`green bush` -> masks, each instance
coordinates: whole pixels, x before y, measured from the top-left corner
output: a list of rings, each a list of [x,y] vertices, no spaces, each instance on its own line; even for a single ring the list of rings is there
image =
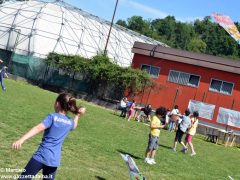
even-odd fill
[[[145,72],[138,69],[133,69],[129,67],[120,67],[119,65],[112,63],[109,57],[103,54],[97,55],[89,59],[80,56],[74,55],[65,55],[54,53],[50,53],[47,58],[46,62],[51,66],[57,69],[61,69],[70,75],[74,76],[75,73],[80,73],[84,74],[85,80],[90,84],[89,93],[96,95],[100,95],[98,91],[103,90],[110,86],[118,88],[118,90],[125,91],[133,95],[137,93],[142,91],[145,87],[150,86],[154,84],[151,80],[149,74]],[[104,95],[104,90],[101,95]]]

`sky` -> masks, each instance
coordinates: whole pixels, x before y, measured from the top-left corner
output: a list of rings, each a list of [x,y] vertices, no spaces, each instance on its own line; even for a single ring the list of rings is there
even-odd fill
[[[206,16],[210,15],[214,12],[221,14],[227,15],[231,17],[234,22],[240,22],[240,12],[239,14],[240,0],[119,0],[119,1],[115,17],[115,22],[119,19],[128,20],[126,19],[135,15],[141,16],[145,19],[152,19],[163,18],[169,15],[174,16],[178,20],[184,22],[192,22],[197,19],[202,19]],[[114,8],[117,0],[63,0],[66,2],[79,8],[92,14],[100,17],[106,20],[111,21]]]

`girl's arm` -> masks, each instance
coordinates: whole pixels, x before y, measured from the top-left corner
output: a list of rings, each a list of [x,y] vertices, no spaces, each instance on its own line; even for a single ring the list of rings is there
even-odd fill
[[[85,113],[86,109],[87,108],[80,108],[77,114],[75,115],[74,120],[74,129],[77,128],[78,124],[79,117]]]
[[[45,125],[41,123],[39,124],[34,127],[23,136],[18,140],[12,144],[12,148],[17,150],[21,148],[22,144],[27,140],[39,133],[45,130],[47,128],[44,126]]]
[[[166,127],[164,126],[166,125],[161,125],[159,126],[155,124],[151,124],[150,127],[152,129],[158,129]]]

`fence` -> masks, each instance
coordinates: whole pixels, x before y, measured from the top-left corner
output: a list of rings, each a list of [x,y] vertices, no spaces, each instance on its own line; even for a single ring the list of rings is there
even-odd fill
[[[48,66],[45,62],[45,60],[43,59],[31,56],[27,56],[18,54],[8,51],[4,50],[0,50],[0,58],[4,60],[5,65],[9,65],[9,72],[14,75],[27,79],[29,81],[46,86],[51,86],[56,88],[67,89],[76,92],[82,92],[86,93],[88,89],[88,84],[82,79],[77,78],[74,76],[73,78],[71,75],[62,73],[60,71]]]

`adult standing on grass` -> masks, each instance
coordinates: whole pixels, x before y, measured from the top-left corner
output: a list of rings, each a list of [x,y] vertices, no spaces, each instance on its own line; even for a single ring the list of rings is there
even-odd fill
[[[146,150],[144,162],[148,163],[149,164],[156,164],[155,159],[154,160],[157,148],[158,150],[159,137],[160,133],[160,129],[165,127],[165,125],[162,125],[160,119],[161,118],[165,116],[166,116],[166,109],[163,107],[161,107],[157,109],[156,112],[155,117],[154,115],[150,123],[150,128],[151,130],[149,136],[148,145]]]
[[[195,134],[196,134],[196,130],[198,125],[198,119],[199,115],[198,111],[194,111],[193,113],[193,117],[191,119],[191,126],[187,133],[185,141],[186,146],[187,148],[189,144],[191,151],[191,156],[197,155],[196,154],[196,153],[194,149],[194,147],[192,143],[192,139]]]
[[[127,105],[128,101],[127,103],[127,97],[124,97],[120,102],[120,107],[119,108],[121,111],[120,117],[124,117],[125,118],[126,117],[127,109]]]
[[[171,132],[175,130],[176,123],[178,120],[179,116],[176,115],[180,115],[179,108],[178,110],[178,105],[175,105],[173,110],[172,110],[170,114],[169,129],[170,133]]]
[[[178,126],[178,130],[177,130],[175,138],[173,147],[173,151],[176,151],[177,143],[178,142],[183,146],[183,150],[181,151],[185,152],[187,149],[187,148],[182,140],[182,137],[183,135],[191,125],[191,119],[189,117],[190,113],[189,109],[186,109],[185,111],[185,115],[182,116],[182,119]]]
[[[69,132],[77,127],[78,123],[79,117],[85,113],[85,108],[77,107],[75,98],[71,97],[68,93],[63,93],[58,96],[54,105],[55,113],[50,114],[39,124],[34,127],[17,141],[13,143],[12,148],[17,150],[20,149],[23,143],[30,138],[43,131],[44,133],[41,144],[28,163],[25,168],[25,172],[22,173],[22,177],[25,176],[34,176],[42,169],[43,175],[49,177],[46,179],[54,179],[56,174],[57,169],[60,165],[61,155],[61,151],[62,145]],[[74,120],[67,116],[67,114],[69,111],[75,114]],[[29,178],[18,178],[21,179],[32,179],[28,177]]]
[[[0,76],[0,80],[1,86],[3,91],[6,91],[6,88],[4,84],[4,78],[8,78],[7,71],[7,66],[3,66],[2,70],[1,68]]]
[[[140,109],[141,110],[139,114],[136,119],[137,119],[138,122],[140,122],[142,116],[146,116],[146,117],[149,122],[151,119],[151,113],[152,111],[151,104],[149,104],[145,107]]]

